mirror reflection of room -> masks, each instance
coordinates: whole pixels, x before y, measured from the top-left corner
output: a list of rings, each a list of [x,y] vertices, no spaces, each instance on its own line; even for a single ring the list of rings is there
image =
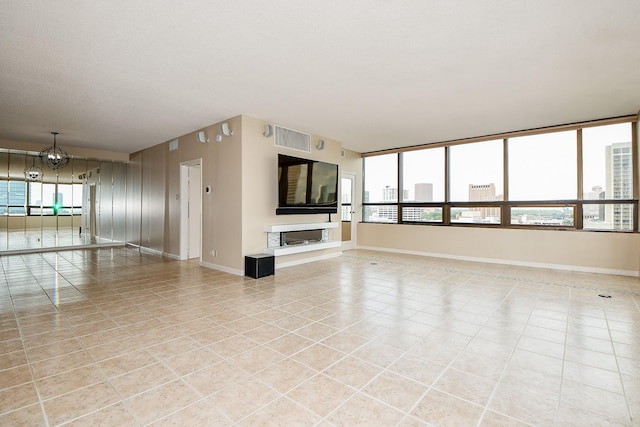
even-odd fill
[[[126,164],[122,162],[108,161],[70,156],[69,162],[56,169],[50,169],[38,152],[2,149],[0,153],[0,254],[23,253],[43,250],[49,248],[80,247],[120,243],[125,241],[125,211],[116,206],[125,206],[126,188]]]

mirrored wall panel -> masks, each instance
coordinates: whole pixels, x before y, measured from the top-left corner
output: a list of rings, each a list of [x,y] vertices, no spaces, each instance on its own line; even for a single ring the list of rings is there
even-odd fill
[[[38,153],[9,150],[0,150],[0,254],[21,251],[117,243],[125,241],[126,208],[126,163],[120,162],[79,158],[74,158],[66,165],[57,170],[51,170],[44,164]]]

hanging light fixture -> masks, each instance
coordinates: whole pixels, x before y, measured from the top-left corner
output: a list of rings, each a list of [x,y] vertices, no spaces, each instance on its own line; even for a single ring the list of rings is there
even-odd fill
[[[64,166],[69,163],[70,159],[69,155],[66,151],[61,148],[57,146],[56,135],[58,135],[58,132],[50,132],[54,137],[54,141],[53,146],[44,149],[40,152],[40,156],[49,168],[53,170],[56,170]]]
[[[31,181],[37,181],[41,179],[42,179],[43,173],[43,169],[35,165],[35,157],[31,158],[33,159],[32,166],[24,170],[24,172],[26,180]]]

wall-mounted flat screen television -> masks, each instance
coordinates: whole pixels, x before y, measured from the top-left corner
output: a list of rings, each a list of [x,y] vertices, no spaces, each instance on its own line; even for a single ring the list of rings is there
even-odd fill
[[[305,214],[328,213],[337,213],[338,181],[338,165],[314,160],[306,159],[278,154],[278,192],[279,200],[276,214]]]

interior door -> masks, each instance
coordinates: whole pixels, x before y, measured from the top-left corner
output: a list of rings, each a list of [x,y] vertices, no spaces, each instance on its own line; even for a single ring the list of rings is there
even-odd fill
[[[354,204],[355,196],[355,174],[344,172],[341,177],[341,193],[342,197],[341,210],[342,250],[356,249],[356,221],[354,220],[355,208]]]
[[[189,188],[188,192],[189,196],[188,203],[188,233],[189,237],[188,246],[188,259],[200,258],[201,254],[201,208],[202,202],[201,179],[201,168],[199,164],[194,165],[190,165],[188,169],[189,177],[188,184]]]
[[[201,226],[202,195],[201,160],[195,160],[181,164],[181,174],[180,194],[179,196],[181,208],[180,233],[180,259],[184,260],[196,258],[201,258]]]

